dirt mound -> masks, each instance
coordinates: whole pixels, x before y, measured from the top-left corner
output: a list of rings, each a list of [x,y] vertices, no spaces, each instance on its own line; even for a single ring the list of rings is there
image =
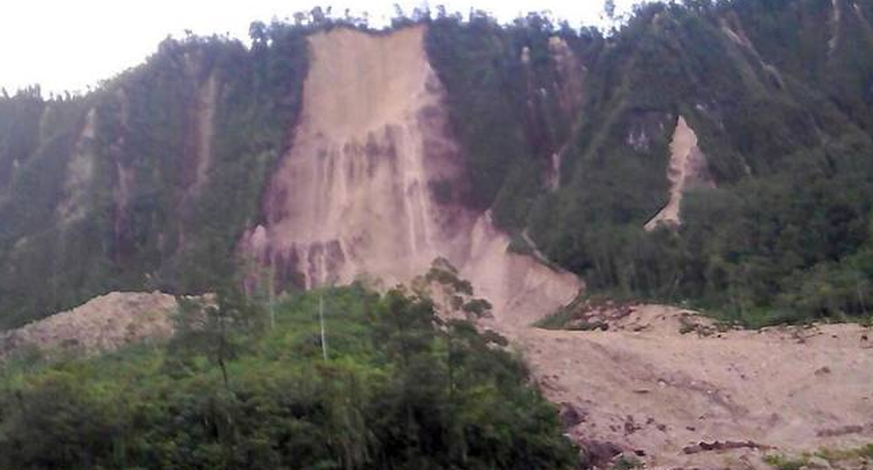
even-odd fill
[[[87,354],[115,349],[121,346],[149,339],[168,338],[172,332],[171,314],[177,309],[177,302],[173,296],[157,292],[151,293],[128,293],[114,292],[93,299],[81,306],[69,311],[60,313],[17,329],[0,334],[0,360],[16,352],[31,348],[36,348],[50,354],[57,351],[72,350],[83,352]]]
[[[596,330],[607,331],[624,331],[673,334],[677,331],[683,334],[690,333],[707,336],[730,330],[729,326],[720,324],[709,318],[703,317],[692,311],[649,305],[609,300],[586,300],[576,301],[564,309],[564,317],[558,326],[551,323],[548,327],[570,330],[592,331]]]
[[[710,321],[685,310],[662,306],[633,305],[623,312],[603,314],[609,330],[575,331],[553,331],[531,328],[501,331],[520,346],[547,396],[582,418],[569,431],[578,442],[609,442],[649,463],[649,468],[770,468],[760,461],[765,451],[792,454],[824,448],[847,448],[873,441],[873,347],[871,330],[857,325],[816,325],[808,327],[779,327],[753,331],[718,328]]]

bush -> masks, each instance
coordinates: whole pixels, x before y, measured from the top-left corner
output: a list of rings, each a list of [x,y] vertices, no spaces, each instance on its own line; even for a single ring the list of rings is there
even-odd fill
[[[389,468],[574,469],[577,450],[563,435],[556,409],[528,384],[527,370],[517,358],[490,344],[506,342],[498,336],[481,337],[468,322],[454,321],[438,327],[431,303],[393,291],[381,297],[355,286],[294,296],[276,307],[276,327],[267,330],[258,319],[263,313],[229,296],[218,301],[215,315],[191,309],[199,324],[206,321],[203,332],[182,329],[167,347],[134,347],[101,357],[31,365],[26,374],[12,366],[0,369],[0,468],[262,468],[385,469]],[[328,360],[322,358],[318,304],[324,302]],[[209,316],[229,321],[210,325]]]

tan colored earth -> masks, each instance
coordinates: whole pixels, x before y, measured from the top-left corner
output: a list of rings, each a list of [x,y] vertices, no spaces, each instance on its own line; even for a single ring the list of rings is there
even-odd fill
[[[385,288],[407,283],[428,270],[435,258],[445,258],[484,296],[489,298],[505,323],[526,324],[572,300],[583,286],[575,276],[548,268],[531,257],[508,253],[509,237],[494,226],[490,214],[471,210],[460,203],[465,186],[464,157],[451,135],[442,84],[429,62],[424,44],[426,26],[417,25],[386,34],[372,34],[341,27],[309,37],[311,64],[304,84],[301,116],[290,151],[283,156],[272,178],[264,201],[265,223],[252,228],[243,238],[240,251],[273,276],[279,288],[346,284],[360,278],[378,279]],[[264,284],[256,272],[249,284]]]
[[[670,147],[670,156],[667,176],[670,183],[669,198],[665,207],[649,221],[645,225],[646,231],[651,231],[661,225],[679,225],[681,221],[680,214],[682,200],[684,192],[695,187],[713,187],[712,181],[708,174],[706,158],[699,148],[697,135],[688,124],[683,116],[679,116]]]
[[[60,313],[7,332],[0,332],[0,361],[13,352],[36,348],[49,355],[65,351],[83,352],[88,354],[116,349],[121,346],[146,340],[169,338],[172,332],[172,313],[176,311],[177,305],[175,297],[161,293],[130,293],[114,292],[95,298],[72,310]]]
[[[712,322],[687,311],[667,306],[630,306],[622,319],[606,320],[608,331],[556,331],[533,328],[507,328],[493,324],[521,349],[546,397],[564,407],[563,413],[574,419],[568,434],[579,443],[614,443],[627,453],[638,452],[649,468],[770,468],[760,460],[765,453],[794,455],[823,448],[839,449],[873,443],[873,329],[849,324],[767,328],[761,331],[735,330],[719,331]],[[731,442],[762,447],[725,450],[703,450],[702,446]]]

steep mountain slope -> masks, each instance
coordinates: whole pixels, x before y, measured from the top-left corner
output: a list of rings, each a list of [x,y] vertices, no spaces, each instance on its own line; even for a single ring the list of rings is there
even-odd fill
[[[847,40],[829,51],[831,1],[766,2],[749,0],[709,7],[650,6],[642,9],[589,66],[586,96],[574,145],[563,160],[561,189],[541,197],[527,216],[532,238],[548,257],[584,276],[591,287],[608,290],[617,295],[642,296],[675,302],[686,299],[751,324],[815,316],[864,315],[870,286],[869,241],[871,128],[869,124],[873,78],[870,59],[873,48],[864,14],[845,21],[838,34]],[[642,227],[667,205],[670,195],[666,154],[679,115],[694,131],[716,188],[686,191],[680,215],[683,224],[680,229],[644,233]],[[836,1],[840,9],[868,12],[868,3]]]
[[[223,38],[167,40],[146,64],[124,73],[85,97],[43,99],[35,88],[0,100],[0,326],[18,325],[115,289],[199,293],[239,273],[249,273],[249,286],[262,288],[265,269],[282,289],[349,280],[368,271],[392,284],[441,255],[484,280],[473,240],[498,238],[515,252],[531,254],[582,277],[591,288],[618,295],[674,302],[686,300],[753,325],[821,316],[864,316],[873,290],[873,250],[869,228],[873,197],[873,63],[873,6],[853,0],[742,1],[644,6],[610,38],[591,30],[575,31],[533,14],[503,27],[486,15],[421,17],[421,26],[399,30],[393,38],[350,31],[361,26],[314,16],[312,23],[253,25],[251,47]],[[670,156],[678,121],[695,135],[697,151],[689,152],[697,182],[672,176],[688,167]],[[349,182],[372,159],[374,185]],[[682,225],[645,226],[664,209]],[[506,281],[493,282],[509,293]]]
[[[265,265],[280,286],[308,288],[330,284],[346,284],[364,276],[377,280],[385,286],[407,283],[427,270],[436,258],[445,258],[507,318],[531,320],[568,302],[578,293],[581,285],[572,275],[551,270],[530,257],[507,253],[509,239],[492,225],[490,216],[467,208],[460,199],[466,182],[463,159],[446,124],[445,93],[424,52],[424,26],[415,26],[377,37],[343,28],[310,36],[312,64],[304,86],[302,114],[290,151],[282,159],[265,196],[266,224],[255,227],[243,240],[243,250],[258,264]]]
[[[301,85],[306,74],[306,29],[274,25],[249,50],[237,42],[216,38],[190,38],[182,42],[167,40],[146,64],[128,71],[84,97],[41,99],[36,89],[0,100],[0,116],[4,123],[0,139],[0,247],[0,324],[8,326],[76,305],[89,298],[112,290],[162,289],[177,292],[204,292],[231,275],[236,268],[233,251],[249,221],[258,217],[261,191],[268,171],[286,145],[287,130],[297,118]]]
[[[231,282],[257,297],[360,280],[383,288],[413,282],[434,264],[448,266],[465,297],[446,296],[449,303],[483,297],[466,311],[525,350],[544,389],[553,400],[591,408],[592,427],[575,428],[576,437],[605,439],[648,454],[668,446],[652,463],[716,465],[720,455],[682,457],[694,440],[745,440],[801,451],[821,443],[849,443],[868,435],[869,391],[868,351],[861,326],[815,327],[838,338],[804,338],[809,348],[776,331],[693,338],[651,323],[674,320],[675,310],[615,332],[545,332],[529,325],[572,300],[584,286],[607,295],[694,304],[748,325],[796,321],[869,317],[873,283],[873,4],[852,0],[739,1],[645,6],[609,38],[594,30],[574,31],[535,14],[504,26],[482,13],[402,20],[385,32],[320,17],[296,24],[252,24],[252,47],[224,38],[167,40],[147,63],[120,75],[86,96],[43,99],[35,88],[0,100],[0,328],[19,326],[112,290],[203,294]],[[428,351],[451,365],[451,338]],[[758,375],[768,386],[737,385],[737,374]],[[294,346],[316,357],[314,335]],[[11,334],[40,333],[52,318]],[[779,399],[786,419],[760,411],[773,405]],[[311,322],[311,309],[296,311]]]
[[[42,102],[42,106],[71,110],[64,147],[40,159],[55,166],[49,171],[37,170],[38,159],[23,151],[19,159],[31,158],[15,174],[2,210],[9,223],[2,237],[2,323],[9,326],[68,307],[109,289],[160,289],[173,292],[204,292],[236,273],[246,273],[252,290],[275,284],[279,290],[350,281],[368,273],[389,286],[422,273],[436,257],[447,257],[499,305],[514,305],[513,316],[531,319],[570,300],[581,287],[573,275],[559,273],[524,256],[506,253],[510,238],[494,226],[484,206],[470,201],[477,178],[469,176],[470,156],[457,144],[447,123],[446,94],[425,53],[425,27],[405,28],[387,36],[342,29],[312,33],[324,26],[301,27],[276,24],[257,33],[251,51],[218,39],[166,42],[150,62],[107,83],[104,90],[83,98]],[[562,57],[547,69],[563,68],[568,114],[580,87],[565,43],[540,39],[550,57]],[[34,212],[25,176],[28,172],[53,191],[38,191],[45,200],[42,212]],[[7,99],[12,106],[28,97],[22,95]],[[309,53],[313,54],[313,70],[307,74]],[[37,157],[46,144],[37,143]],[[516,160],[526,156],[516,148]],[[533,109],[531,120],[542,113]]]

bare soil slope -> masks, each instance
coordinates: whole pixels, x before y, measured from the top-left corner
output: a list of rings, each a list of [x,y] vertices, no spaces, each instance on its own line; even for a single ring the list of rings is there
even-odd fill
[[[671,152],[667,176],[670,183],[669,199],[665,207],[645,225],[645,229],[650,231],[662,224],[677,225],[681,223],[680,213],[683,194],[686,190],[703,186],[713,186],[712,181],[708,174],[705,154],[700,151],[696,134],[687,123],[683,116],[679,116],[670,147]]]
[[[319,285],[348,283],[360,277],[379,280],[384,288],[409,281],[428,270],[435,258],[447,258],[503,315],[506,323],[525,324],[573,299],[582,285],[575,276],[546,267],[532,257],[508,253],[509,238],[493,226],[490,215],[467,209],[460,199],[465,187],[464,158],[449,132],[443,87],[431,66],[424,48],[425,27],[420,25],[381,35],[339,28],[309,37],[312,62],[304,86],[302,115],[289,153],[285,155],[272,179],[265,203],[266,223],[253,228],[242,240],[241,250],[275,276],[278,285],[308,288]]]

